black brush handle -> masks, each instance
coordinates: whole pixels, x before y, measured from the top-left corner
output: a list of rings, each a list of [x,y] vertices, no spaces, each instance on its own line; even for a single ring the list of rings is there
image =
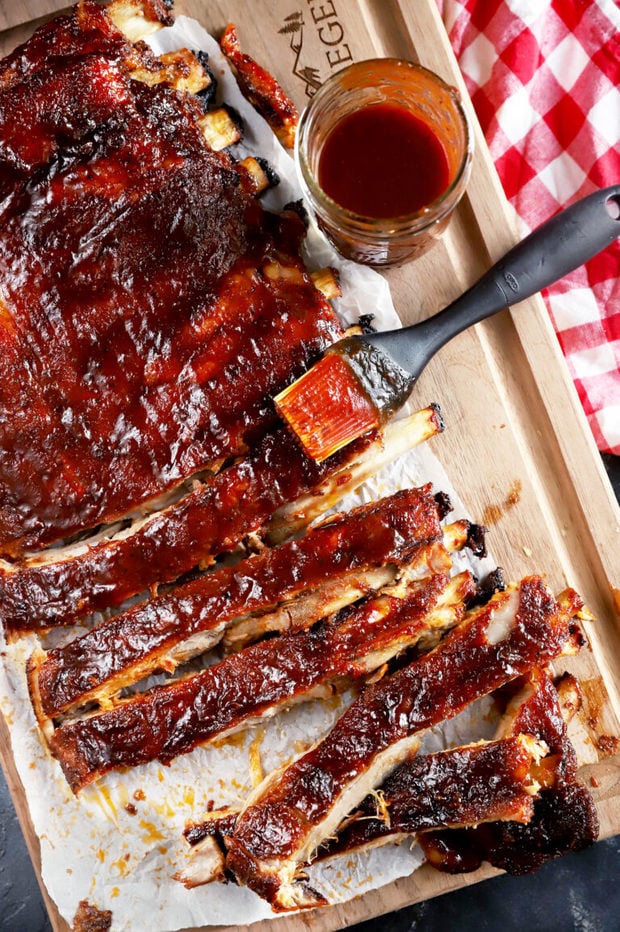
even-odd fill
[[[544,223],[513,248],[464,294],[443,310],[427,320],[404,329],[368,335],[360,338],[388,352],[401,367],[415,379],[430,359],[445,343],[470,326],[529,297],[554,283],[568,273],[586,262],[613,242],[620,234],[620,184],[598,191],[580,200]]]

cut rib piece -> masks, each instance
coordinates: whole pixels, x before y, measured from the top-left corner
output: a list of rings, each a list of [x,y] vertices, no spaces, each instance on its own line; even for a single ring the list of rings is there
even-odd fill
[[[279,774],[270,775],[251,797],[234,828],[226,863],[240,882],[251,887],[279,911],[325,904],[322,897],[295,880],[298,871],[324,841],[336,831],[343,818],[405,758],[416,752],[422,732],[443,720],[452,717],[470,703],[531,668],[577,648],[578,634],[571,621],[584,604],[573,590],[566,590],[557,602],[538,577],[530,577],[494,596],[487,605],[477,610],[431,652],[367,690],[349,707],[326,738]]]
[[[318,853],[319,858],[393,841],[431,829],[452,828],[496,821],[529,822],[535,814],[535,801],[540,793],[564,780],[568,772],[573,779],[576,766],[575,754],[567,734],[565,722],[573,716],[575,707],[564,714],[556,688],[548,671],[536,669],[509,686],[514,694],[501,720],[496,741],[404,762],[383,783],[377,794],[367,797],[362,804],[345,822],[334,841],[329,840]],[[436,858],[438,846],[434,845],[434,838],[441,838],[441,847],[447,852],[450,832],[430,833],[421,838],[421,845]],[[521,754],[532,752],[526,769],[520,768],[514,742],[524,742]],[[526,742],[533,742],[544,748],[544,753],[539,753]]]
[[[241,49],[235,24],[229,23],[220,40],[221,49],[234,68],[240,88],[249,101],[266,120],[285,148],[293,149],[299,115],[293,102],[274,78]]]
[[[529,822],[533,814],[533,797],[538,789],[532,768],[545,753],[545,745],[525,735],[489,742],[483,742],[417,758],[400,766],[381,786],[376,795],[368,797],[339,831],[336,841],[327,844],[317,853],[319,859],[402,839],[430,829],[452,828],[497,821]]]
[[[546,671],[534,670],[508,686],[512,697],[500,723],[497,740],[452,749],[405,761],[342,822],[336,836],[327,840],[317,852],[316,860],[400,841],[433,829],[480,824],[497,820],[528,822],[534,814],[534,799],[542,787],[554,785],[565,771],[561,761],[565,751],[573,752],[563,723],[570,720],[581,703],[575,680],[565,675],[556,689]],[[211,812],[202,822],[190,824],[183,833],[192,850],[188,863],[175,877],[189,887],[223,879],[227,836],[232,836],[239,809]],[[480,859],[463,857],[463,845],[453,859],[447,859],[448,843],[452,833],[429,832],[421,841],[437,859],[442,851],[445,861],[479,866]],[[495,696],[497,703],[505,702],[501,689]],[[521,726],[527,735],[519,734]]]
[[[95,611],[118,605],[128,598],[151,587],[169,583],[199,564],[207,566],[216,555],[235,549],[243,538],[268,526],[270,539],[297,532],[387,463],[444,428],[437,406],[430,406],[409,417],[390,424],[382,433],[368,435],[320,466],[305,455],[290,433],[283,429],[268,434],[248,456],[207,480],[177,503],[134,523],[116,536],[31,557],[27,562],[12,564],[0,561],[0,613],[6,632],[41,628],[70,623]]]
[[[424,756],[402,763],[377,791],[367,797],[360,806],[338,829],[338,835],[319,849],[315,860],[321,860],[409,838],[424,830],[467,825],[496,820],[514,820],[526,823],[533,815],[533,797],[538,789],[532,770],[546,751],[545,745],[524,735],[489,742],[482,742]],[[233,834],[238,811],[227,813],[214,812],[202,822],[190,825],[183,834],[192,848],[188,863],[174,877],[189,888],[224,879],[226,839]]]
[[[429,862],[438,869],[450,873],[474,871],[485,861],[516,876],[535,871],[548,861],[571,851],[583,850],[598,838],[599,824],[595,806],[590,793],[576,778],[577,762],[575,751],[568,736],[566,722],[575,710],[580,699],[576,682],[566,673],[556,687],[547,671],[535,670],[509,710],[503,731],[513,732],[523,728],[530,734],[544,741],[550,751],[537,772],[542,789],[534,802],[533,816],[525,826],[516,822],[496,823],[461,830],[432,832],[419,838]],[[572,695],[567,709],[565,699],[567,692]]]
[[[109,711],[58,727],[50,740],[50,747],[60,763],[74,793],[112,769],[146,763],[156,759],[164,763],[200,744],[223,736],[299,702],[329,696],[373,672],[403,650],[416,644],[427,630],[444,631],[458,623],[465,611],[464,601],[476,592],[470,573],[463,573],[452,580],[441,574],[384,592],[351,610],[345,618],[285,637],[267,640],[228,657],[200,673],[119,702]]]
[[[0,158],[1,219],[0,252],[0,342],[4,363],[0,384],[0,553],[13,556],[126,515],[222,457],[241,455],[277,422],[271,398],[344,332],[332,308],[314,286],[298,254],[305,227],[293,211],[279,216],[266,213],[243,184],[244,175],[227,154],[210,150],[201,132],[202,107],[198,98],[162,83],[134,80],[139,71],[156,69],[147,46],[131,46],[100,6],[87,0],[67,17],[49,23],[0,68],[0,127],[5,143]]]
[[[565,674],[556,688],[546,670],[534,670],[508,686],[513,696],[501,720],[497,740],[452,749],[405,761],[339,825],[337,836],[326,841],[317,852],[316,861],[413,837],[422,832],[426,833],[419,841],[440,869],[475,869],[482,863],[472,844],[467,851],[465,840],[476,833],[429,831],[498,821],[528,822],[532,819],[540,790],[555,786],[567,773],[564,761],[574,760],[574,752],[567,735],[565,722],[570,720],[581,703],[575,680]],[[224,878],[226,837],[232,836],[239,810],[213,812],[202,822],[189,825],[183,835],[193,850],[188,863],[175,877],[189,888]],[[521,727],[528,735],[519,734]],[[496,694],[498,704],[503,697]]]
[[[253,616],[259,615],[260,632],[286,627],[307,626],[380,585],[394,581],[397,567],[409,562],[419,544],[442,540],[441,512],[429,486],[394,494],[378,503],[366,504],[310,530],[304,538],[267,549],[234,565],[197,578],[113,618],[65,646],[33,657],[29,665],[29,678],[35,710],[45,719],[93,698],[101,700],[157,669],[174,669],[179,662],[204,651],[220,641],[231,624],[248,622],[242,639],[251,637]]]

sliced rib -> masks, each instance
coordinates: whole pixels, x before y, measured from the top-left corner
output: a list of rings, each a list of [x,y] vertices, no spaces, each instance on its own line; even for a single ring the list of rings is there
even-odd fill
[[[226,735],[299,702],[328,697],[373,672],[403,650],[416,644],[426,630],[443,631],[457,624],[465,612],[465,600],[476,592],[469,572],[451,579],[441,574],[388,591],[366,601],[340,619],[289,636],[261,642],[226,658],[200,673],[118,702],[112,710],[60,726],[53,734],[50,744],[74,793],[112,769],[143,764],[156,759],[164,763],[200,744]]]
[[[345,816],[403,760],[418,749],[421,733],[518,675],[565,652],[576,650],[577,632],[571,621],[583,604],[574,591],[569,589],[556,601],[538,577],[530,577],[494,596],[485,607],[479,608],[431,652],[366,690],[344,713],[327,737],[279,774],[270,775],[252,796],[234,828],[226,863],[240,883],[247,884],[279,911],[324,904],[323,898],[294,880],[300,867],[310,860],[323,841],[335,832]]]
[[[509,687],[513,696],[502,717],[496,740],[465,746],[406,760],[341,823],[335,836],[327,840],[318,850],[315,861],[414,838],[421,832],[427,833],[421,840],[431,857],[442,863],[479,866],[480,858],[464,858],[462,841],[452,859],[448,858],[449,838],[465,837],[466,833],[439,832],[435,830],[498,821],[530,822],[534,814],[534,801],[541,789],[554,784],[564,769],[558,762],[558,748],[568,749],[564,719],[570,720],[579,704],[579,698],[567,702],[567,692],[575,687],[563,677],[561,701],[548,673],[536,669]],[[239,809],[211,812],[203,821],[188,826],[183,834],[192,850],[188,862],[175,877],[189,888],[223,879],[227,836],[232,836]],[[499,704],[503,698],[496,693],[496,700]]]
[[[116,535],[41,554],[19,563],[0,562],[0,614],[6,631],[30,630],[68,624],[95,611],[121,604],[124,600],[151,587],[169,583],[197,565],[207,566],[216,555],[235,549],[248,534],[263,530],[271,539],[298,531],[385,465],[444,428],[437,406],[430,406],[409,417],[389,424],[382,433],[369,434],[321,465],[307,457],[287,429],[270,432],[249,455],[204,482],[178,502],[135,522]]]
[[[240,88],[249,101],[266,120],[285,147],[293,149],[299,114],[293,102],[274,78],[249,56],[241,51],[236,26],[229,22],[220,40],[221,49],[234,68]]]
[[[587,788],[577,780],[577,761],[575,751],[568,736],[566,724],[579,702],[578,686],[568,673],[561,679],[556,688],[547,670],[536,670],[524,685],[510,712],[503,731],[514,732],[521,729],[544,741],[550,751],[537,771],[541,789],[535,800],[532,818],[524,826],[514,822],[496,822],[462,830],[433,832],[420,837],[420,842],[429,862],[438,869],[450,873],[474,871],[485,861],[514,875],[533,872],[548,861],[571,851],[583,850],[598,838],[599,824],[594,802]]]
[[[572,717],[576,706],[565,713],[552,678],[547,671],[536,669],[509,686],[514,694],[501,720],[496,740],[404,762],[384,782],[377,793],[366,798],[358,809],[348,817],[334,841],[329,840],[319,852],[318,857],[329,857],[343,852],[393,841],[431,829],[452,828],[499,821],[530,822],[535,812],[535,800],[540,798],[540,791],[556,785],[570,774],[572,779],[576,770],[576,757],[566,731],[566,721]],[[423,848],[435,851],[432,839],[438,836],[432,833],[421,840]],[[518,764],[529,751],[531,756],[524,769]],[[444,846],[451,833],[440,833]],[[568,683],[560,688],[565,692]]]
[[[481,742],[419,757],[400,765],[378,790],[367,797],[360,806],[339,828],[336,836],[318,850],[316,860],[321,860],[411,838],[424,830],[477,824],[495,820],[512,820],[527,822],[533,815],[533,796],[538,790],[532,770],[547,748],[524,734],[492,742]],[[189,888],[224,879],[226,840],[234,831],[238,812],[223,814],[216,812],[202,822],[191,825],[183,834],[192,848],[187,864],[174,877]]]
[[[157,669],[174,669],[179,663],[216,645],[234,623],[243,642],[268,630],[309,625],[377,587],[394,581],[398,567],[409,562],[418,544],[442,540],[441,512],[429,486],[397,493],[381,501],[361,506],[310,530],[305,537],[263,551],[240,562],[199,577],[115,617],[60,648],[34,655],[29,665],[29,679],[35,708],[45,719],[94,698],[100,701]]]

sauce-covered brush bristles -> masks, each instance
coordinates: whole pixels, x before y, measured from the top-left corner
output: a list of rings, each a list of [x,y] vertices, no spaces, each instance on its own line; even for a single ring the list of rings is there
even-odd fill
[[[582,199],[541,226],[517,245],[464,294],[436,315],[404,329],[347,336],[328,349],[311,369],[275,397],[275,407],[311,457],[320,462],[368,430],[381,424],[403,405],[428,362],[445,343],[469,327],[547,287],[600,252],[620,234],[620,222],[608,209],[608,201],[620,199],[620,185],[615,185]],[[564,249],[557,250],[558,237],[563,243]]]

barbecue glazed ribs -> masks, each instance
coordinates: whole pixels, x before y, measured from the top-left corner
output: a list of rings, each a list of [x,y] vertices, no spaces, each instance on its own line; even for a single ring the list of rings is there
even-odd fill
[[[271,397],[298,375],[343,331],[329,304],[313,284],[298,255],[304,227],[296,213],[268,214],[257,201],[248,174],[224,151],[216,151],[205,142],[213,127],[198,95],[210,81],[191,54],[160,62],[142,43],[131,43],[113,23],[114,13],[85,0],[68,15],[49,23],[0,64],[0,189],[2,193],[0,248],[0,338],[4,363],[0,383],[0,551],[12,556],[126,514],[221,458],[242,454],[276,422]],[[158,3],[145,4],[152,20]]]
[[[582,703],[579,688],[573,677],[565,673],[555,685],[549,671],[537,668],[509,685],[512,698],[500,721],[496,739],[406,759],[343,820],[336,833],[315,852],[317,861],[400,841],[418,840],[433,867],[450,872],[476,870],[484,859],[515,874],[534,870],[547,860],[592,844],[598,836],[598,818],[589,792],[576,781],[576,756],[565,727]],[[189,888],[225,878],[226,846],[234,832],[239,810],[212,811],[202,822],[189,824],[183,834],[192,850],[186,866],[174,876]],[[493,695],[499,706],[505,703],[504,689]]]
[[[443,429],[443,423],[437,407],[432,405],[375,433],[366,435],[322,465],[309,458],[285,428],[269,432],[248,455],[201,482],[178,502],[134,522],[116,533],[33,556],[16,564],[0,560],[0,612],[6,632],[41,629],[74,623],[79,618],[119,604],[133,595],[171,582],[198,564],[205,569],[218,555],[235,550],[247,535],[258,533],[273,543],[301,530],[384,465]]]
[[[567,590],[556,601],[538,577],[530,577],[491,598],[487,605],[475,610],[432,651],[367,689],[345,712],[328,735],[281,772],[269,775],[249,798],[228,841],[227,867],[237,878],[267,900],[276,912],[323,905],[325,899],[298,879],[300,871],[326,839],[336,833],[341,822],[400,762],[416,753],[425,730],[457,714],[468,705],[529,670],[577,648],[581,638],[571,621],[583,606],[574,590]]]

